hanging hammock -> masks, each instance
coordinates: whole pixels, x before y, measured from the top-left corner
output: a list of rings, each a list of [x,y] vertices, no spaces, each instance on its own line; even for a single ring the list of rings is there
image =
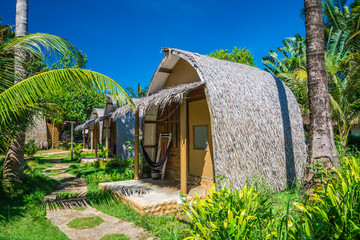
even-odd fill
[[[172,139],[171,138],[165,153],[162,158],[159,162],[156,162],[152,161],[145,149],[144,145],[143,144],[143,139],[141,142],[141,146],[143,154],[145,159],[149,164],[151,167],[156,168],[160,167],[165,163],[169,152],[171,148]]]

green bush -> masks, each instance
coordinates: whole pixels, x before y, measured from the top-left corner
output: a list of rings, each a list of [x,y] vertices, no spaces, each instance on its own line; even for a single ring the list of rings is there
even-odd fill
[[[270,205],[267,197],[258,192],[254,192],[254,184],[249,188],[245,187],[239,191],[230,187],[223,187],[220,191],[211,190],[203,201],[196,196],[196,202],[184,202],[183,209],[189,219],[192,227],[188,230],[193,239],[257,239],[265,237],[269,226],[264,220],[269,219],[272,215]]]
[[[107,162],[106,164],[106,168],[121,168],[119,167],[124,168],[128,167],[132,168],[134,164],[134,159],[132,158],[127,158],[129,159],[116,160],[112,160]]]
[[[38,152],[38,147],[36,145],[35,140],[30,140],[29,142],[25,144],[25,152],[29,157],[33,157],[36,152]]]
[[[121,167],[123,167],[123,163],[121,161],[117,160],[110,160],[112,161],[108,161],[106,164],[106,168]]]
[[[290,197],[285,211],[277,214],[272,213],[274,204],[259,192],[254,191],[254,184],[250,189],[246,187],[239,191],[226,186],[218,191],[212,190],[204,201],[197,198],[195,202],[184,202],[184,211],[189,219],[191,228],[187,230],[190,235],[189,239],[325,239],[360,239],[360,167],[358,162],[354,157],[350,159],[345,158],[341,170],[335,169],[337,175],[326,174],[321,180],[318,188],[313,190],[308,196],[300,201],[290,202]]]
[[[74,152],[75,158],[80,159],[83,151],[83,144],[81,143],[78,144],[74,143],[73,142],[74,146],[73,148]]]
[[[87,182],[91,182],[96,184],[106,182],[122,181],[126,180],[130,180],[134,178],[134,170],[128,169],[126,169],[124,173],[116,172],[105,173],[103,172],[96,172],[92,174],[87,176],[86,179]]]
[[[360,167],[355,158],[349,159],[345,158],[342,170],[334,170],[337,172],[337,176],[328,176],[328,178],[323,180],[322,185],[312,193],[306,203],[293,203],[301,212],[301,220],[299,227],[306,238],[315,239],[360,239]]]

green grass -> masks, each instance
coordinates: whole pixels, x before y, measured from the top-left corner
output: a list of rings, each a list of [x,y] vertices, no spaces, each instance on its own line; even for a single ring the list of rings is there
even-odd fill
[[[131,239],[127,236],[123,234],[115,233],[111,234],[107,234],[105,235],[101,238],[99,239],[102,240],[129,240]]]
[[[270,199],[269,200],[272,204],[273,211],[276,215],[280,215],[284,213],[286,210],[289,200],[290,202],[290,206],[293,207],[291,203],[294,202],[300,201],[301,197],[299,188],[295,188],[293,189],[285,190],[281,192],[277,192],[273,194],[270,195]]]
[[[42,203],[44,196],[52,192],[60,182],[53,179],[43,174],[41,170],[51,167],[55,164],[51,158],[35,157],[36,158],[27,159],[27,161],[31,162],[31,167],[26,167],[26,169],[22,180],[22,184],[14,185],[12,189],[6,193],[0,184],[0,239],[19,239],[40,240],[45,239],[65,240],[70,239],[48,220],[44,217],[46,213]],[[3,160],[0,160],[0,169],[2,168]]]
[[[86,207],[74,207],[73,210],[81,211],[86,209]]]
[[[72,220],[66,225],[70,228],[78,229],[82,229],[91,228],[99,225],[105,221],[101,218],[97,216],[92,217],[76,218]]]
[[[46,211],[42,206],[42,199],[54,189],[55,189],[59,182],[46,176],[38,171],[36,171],[31,173],[27,172],[24,175],[22,185],[15,185],[11,192],[7,194],[0,190],[0,239],[69,239],[58,228],[52,225],[50,221],[45,218]],[[43,235],[45,231],[47,234]]]
[[[80,177],[85,179],[87,183],[92,183],[97,184],[103,182],[109,182],[126,180],[133,179],[134,175],[134,170],[130,168],[124,167],[109,167],[104,164],[101,166],[98,164],[93,164],[77,163],[79,164],[74,164],[69,167],[66,172],[75,176]]]

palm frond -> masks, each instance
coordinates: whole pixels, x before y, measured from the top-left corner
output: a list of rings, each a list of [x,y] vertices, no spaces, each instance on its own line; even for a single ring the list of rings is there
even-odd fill
[[[67,86],[69,88],[77,89],[80,91],[85,88],[91,90],[95,89],[100,92],[105,92],[113,95],[115,99],[119,100],[121,104],[129,103],[132,104],[131,99],[124,89],[113,80],[104,75],[89,70],[79,69],[61,69],[42,73],[28,78],[17,84],[16,84],[0,93],[0,116],[3,122],[11,121],[11,117],[14,113],[16,117],[29,107],[29,105],[32,105],[46,94],[50,92],[55,92],[63,86]]]

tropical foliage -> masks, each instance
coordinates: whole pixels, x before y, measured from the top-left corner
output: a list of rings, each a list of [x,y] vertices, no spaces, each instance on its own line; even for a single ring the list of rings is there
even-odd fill
[[[343,158],[343,170],[335,170],[337,175],[326,174],[316,189],[307,198],[303,198],[300,202],[287,200],[288,204],[285,210],[277,214],[274,211],[274,204],[265,192],[256,191],[254,186],[246,187],[239,191],[227,186],[218,191],[212,190],[206,198],[202,200],[197,197],[195,202],[185,203],[184,210],[189,220],[190,226],[188,230],[189,235],[188,239],[313,239],[359,239],[360,235],[360,167],[358,161],[354,158]]]
[[[25,152],[29,157],[33,157],[36,153],[38,151],[38,147],[36,145],[35,140],[33,140],[29,141],[26,145],[25,143]]]
[[[325,63],[332,110],[333,123],[336,124],[335,129],[341,137],[344,148],[347,144],[346,140],[351,129],[351,125],[359,120],[359,96],[360,78],[357,77],[356,69],[359,69],[359,54],[356,52],[359,46],[359,32],[358,27],[355,23],[359,18],[360,1],[354,1],[348,8],[345,1],[338,1],[326,0],[323,4],[325,20],[325,35],[327,38],[325,44]],[[277,49],[277,51],[270,51],[268,56],[264,57],[263,60],[267,70],[280,79],[293,91],[303,112],[304,117],[309,115],[309,109],[307,80],[306,49],[306,39],[297,34],[296,35],[283,41],[283,47]]]
[[[228,49],[222,50],[224,49],[216,50],[216,51],[209,54],[210,57],[215,57],[213,58],[221,59],[238,63],[246,64],[252,66],[256,66],[255,61],[254,63],[254,58],[250,51],[244,48],[241,49],[241,48],[234,47],[234,48],[230,53]]]
[[[138,83],[137,88],[136,90],[135,90],[131,88],[126,88],[131,97],[137,98],[138,97],[145,97],[147,92],[147,87],[144,87],[139,84],[141,83]]]

